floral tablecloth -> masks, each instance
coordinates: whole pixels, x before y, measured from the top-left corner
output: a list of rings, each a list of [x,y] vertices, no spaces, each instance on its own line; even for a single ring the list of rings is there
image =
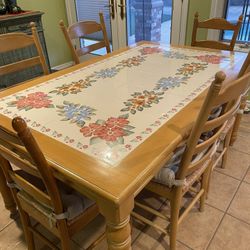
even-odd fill
[[[109,163],[110,166],[114,166],[145,140],[210,85],[217,71],[233,67],[237,62],[234,55],[190,49],[176,48],[152,45],[143,45],[131,49],[125,52],[54,79],[48,81],[10,96],[0,99],[0,113],[11,118],[18,116],[23,117],[31,128],[53,138],[89,155]]]

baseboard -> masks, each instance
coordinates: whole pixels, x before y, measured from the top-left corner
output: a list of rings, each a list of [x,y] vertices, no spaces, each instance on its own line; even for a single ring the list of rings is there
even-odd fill
[[[56,71],[64,69],[72,66],[74,63],[73,61],[68,61],[70,62],[67,62],[63,64],[52,67],[51,69]]]

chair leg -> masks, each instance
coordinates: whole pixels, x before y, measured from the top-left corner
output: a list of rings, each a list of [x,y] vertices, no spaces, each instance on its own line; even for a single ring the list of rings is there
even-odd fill
[[[175,193],[171,199],[170,202],[171,211],[170,224],[170,250],[175,250],[176,248],[176,241],[177,237],[178,223],[180,207],[181,203],[182,195],[182,188],[180,187],[178,187],[175,192]]]
[[[70,239],[67,226],[65,220],[58,220],[57,222],[59,231],[60,233],[61,246],[62,250],[70,250]]]
[[[28,248],[28,250],[35,250],[35,247],[33,234],[29,229],[30,226],[31,228],[31,224],[30,219],[27,213],[25,212],[19,207],[19,211],[21,220],[23,227],[25,238],[27,242]]]
[[[212,172],[212,166],[213,165],[209,166],[207,172],[208,170],[208,179],[206,189],[204,193],[205,193],[205,198],[208,199],[208,195],[210,187]]]
[[[240,124],[243,114],[244,109],[246,108],[247,102],[247,97],[248,99],[247,95],[245,96],[243,96],[241,102],[240,108],[239,110],[243,112],[241,113],[237,113],[235,122],[233,128],[232,134],[230,140],[230,146],[233,146],[234,142],[236,141],[239,128]]]
[[[199,209],[202,213],[204,211],[205,199],[206,201],[207,193],[208,185],[210,177],[210,171],[208,167],[205,172],[203,174],[201,182],[201,189],[205,190],[204,191],[204,192],[200,198],[200,205]]]
[[[226,166],[227,160],[228,150],[230,143],[231,138],[233,130],[233,127],[232,127],[226,136],[224,141],[223,144],[223,149],[226,149],[223,156],[222,155],[222,159],[221,168],[223,168],[223,170]]]

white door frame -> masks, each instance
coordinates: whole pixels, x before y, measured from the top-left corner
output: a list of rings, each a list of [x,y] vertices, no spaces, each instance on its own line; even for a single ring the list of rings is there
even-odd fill
[[[210,14],[210,18],[218,17],[222,17],[224,16],[224,12],[225,4],[227,0],[212,0]],[[219,40],[220,38],[220,31],[218,30],[208,30],[207,40]]]
[[[172,20],[171,26],[172,24],[171,31],[171,44],[174,45],[183,45],[185,44],[186,34],[186,29],[188,16],[188,12],[189,0],[173,0]]]
[[[171,44],[176,45],[185,45],[186,31],[188,12],[189,0],[173,0],[172,20],[171,25],[172,25],[171,30]],[[112,31],[114,43],[113,50],[127,46],[126,22],[126,17],[123,21],[120,17],[120,9],[118,6],[121,0],[114,0],[115,6],[115,15],[117,18],[117,22],[112,22],[111,27],[112,27]],[[68,20],[68,24],[71,25],[77,21],[75,6],[75,0],[65,0],[66,9],[67,13]],[[125,9],[125,18],[126,16],[126,7]],[[124,0],[124,4],[126,5],[126,1]],[[217,0],[220,1],[222,0]]]

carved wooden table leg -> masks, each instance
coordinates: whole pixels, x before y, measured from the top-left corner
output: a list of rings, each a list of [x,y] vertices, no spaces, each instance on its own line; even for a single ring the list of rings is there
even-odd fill
[[[116,205],[118,204],[114,204],[103,202],[98,202],[100,212],[106,219],[106,235],[107,239],[108,247],[109,250],[130,250],[131,248],[131,235],[130,218],[130,214],[133,208],[134,202],[133,198],[131,197],[132,198],[128,200],[119,206]]]
[[[130,216],[128,216],[125,220],[119,223],[115,224],[111,223],[107,221],[107,226],[106,233],[108,245],[110,250],[130,250],[131,248],[131,237],[130,220]]]
[[[15,202],[12,195],[11,191],[7,185],[6,184],[6,180],[3,172],[0,166],[0,191],[2,195],[6,209],[8,209],[10,212],[10,216],[11,218],[15,218],[17,215],[16,203]]]
[[[248,98],[247,96],[243,96],[241,100],[240,108],[239,109],[239,113],[236,114],[236,118],[233,129],[230,141],[230,146],[232,146],[237,138],[237,136],[240,124],[243,114],[245,108],[247,103],[247,98]]]

